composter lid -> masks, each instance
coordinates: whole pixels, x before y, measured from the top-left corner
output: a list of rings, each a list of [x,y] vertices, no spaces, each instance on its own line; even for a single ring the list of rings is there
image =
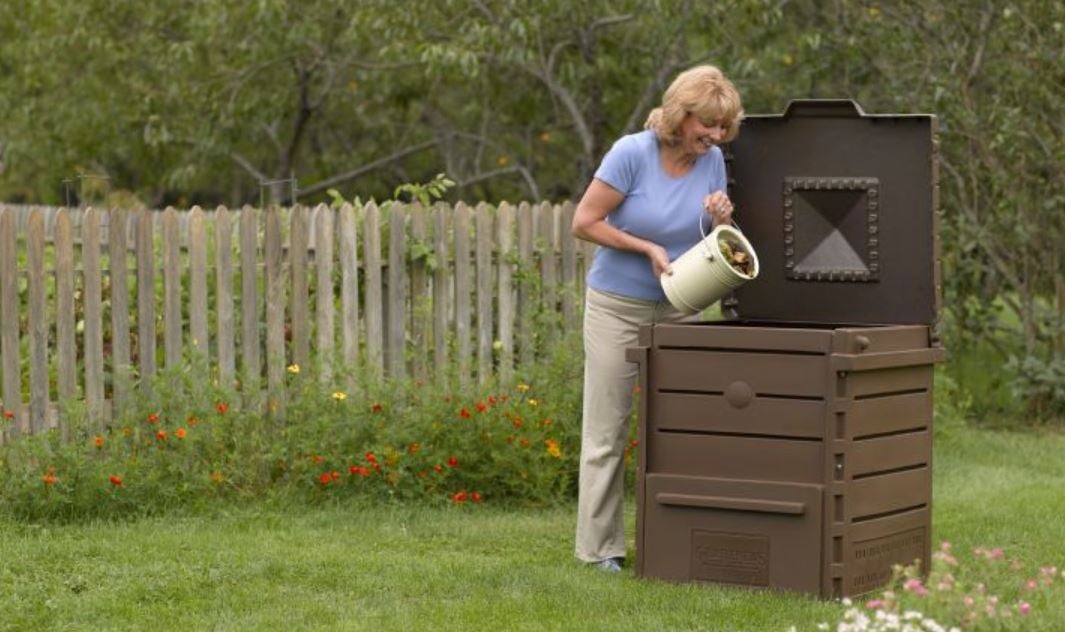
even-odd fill
[[[725,311],[741,319],[842,324],[935,324],[939,305],[937,145],[934,115],[867,115],[853,100],[795,100],[782,115],[750,115],[743,121],[739,136],[725,149],[736,222],[755,248],[761,264],[760,277],[738,289],[723,305]]]

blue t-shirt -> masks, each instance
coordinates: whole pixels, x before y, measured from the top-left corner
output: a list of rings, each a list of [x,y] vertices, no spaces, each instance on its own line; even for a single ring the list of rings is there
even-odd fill
[[[653,129],[621,137],[606,155],[594,176],[623,194],[625,199],[605,220],[614,227],[662,246],[667,252],[671,262],[701,240],[699,221],[704,221],[704,229],[708,231],[710,219],[703,207],[704,196],[726,188],[726,173],[721,150],[717,147],[698,157],[692,169],[682,177],[676,178],[669,175],[661,165],[658,141]],[[586,280],[590,288],[645,300],[661,301],[666,299],[659,280],[655,277],[650,259],[643,254],[600,246],[597,250]]]

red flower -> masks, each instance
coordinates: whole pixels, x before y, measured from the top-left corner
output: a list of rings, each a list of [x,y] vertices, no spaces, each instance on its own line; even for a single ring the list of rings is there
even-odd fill
[[[147,419],[148,423],[153,424],[157,423],[159,420],[159,415],[155,413],[152,413],[147,416]]]
[[[381,412],[383,408],[381,404],[379,403],[373,403],[371,406],[371,410],[373,413],[377,413]]]
[[[453,468],[457,468],[459,464],[459,463],[456,457],[453,456],[448,459],[447,464],[449,467]]]
[[[489,396],[488,398],[488,402],[491,406],[497,403],[495,396]]]
[[[174,431],[174,436],[180,440],[183,440],[186,436],[187,432],[184,428],[179,428]]]
[[[464,490],[452,494],[451,499],[453,503],[459,504],[464,503],[467,499],[467,494]]]
[[[167,437],[167,432],[163,430],[160,430],[156,432],[156,438],[161,441],[165,441]]]
[[[638,440],[636,439],[632,439],[630,442],[631,447],[636,447],[638,444]]]
[[[330,473],[330,476],[333,481],[336,481],[340,479],[340,475],[338,471],[334,471]]]
[[[480,493],[475,491],[471,495],[472,502],[479,503],[482,501],[482,497]]]
[[[218,402],[215,407],[218,413],[224,415],[228,411],[229,407],[225,402]]]
[[[517,429],[519,429],[522,427],[523,423],[522,419],[519,417],[515,417],[512,422],[513,426]]]
[[[96,448],[101,448],[105,445],[105,441],[104,437],[100,436],[95,436],[94,439],[94,444]]]
[[[123,485],[123,480],[120,476],[114,475],[109,476],[109,480],[112,485],[117,487]]]
[[[333,479],[331,473],[322,473],[318,478],[320,484],[324,486],[329,484]]]
[[[15,415],[14,411],[8,410],[4,410],[3,412],[3,416],[4,418],[9,420],[14,419]]]
[[[42,476],[42,481],[45,485],[50,487],[56,483],[58,479],[54,475],[50,474],[45,474],[47,475]]]
[[[443,471],[443,467],[441,465],[437,464],[433,466],[434,471],[435,471],[439,473]]]
[[[487,405],[483,402],[478,402],[476,406],[478,412],[482,413],[486,411],[487,409]]]
[[[459,413],[460,417],[465,418],[463,419],[468,419],[472,416],[469,410],[465,408],[462,408]]]
[[[371,451],[366,453],[365,456],[366,461],[370,463],[376,463],[377,461],[375,454]]]
[[[352,465],[349,468],[349,473],[353,476],[360,476],[365,477],[369,476],[370,472],[369,468],[364,467],[360,466]]]

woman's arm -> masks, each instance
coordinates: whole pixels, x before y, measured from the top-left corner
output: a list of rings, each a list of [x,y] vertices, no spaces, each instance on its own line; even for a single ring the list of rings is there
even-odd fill
[[[631,251],[645,255],[650,259],[655,276],[672,273],[668,256],[664,248],[659,245],[617,229],[606,222],[606,217],[618,207],[624,199],[624,195],[599,179],[593,179],[577,206],[571,228],[572,233],[575,237],[607,247]]]

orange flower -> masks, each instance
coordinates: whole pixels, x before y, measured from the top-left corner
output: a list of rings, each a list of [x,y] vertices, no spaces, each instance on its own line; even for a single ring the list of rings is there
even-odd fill
[[[473,502],[478,503],[482,502],[482,497],[480,493],[475,491],[471,494],[471,498]]]
[[[42,476],[42,480],[45,485],[49,487],[53,486],[58,480],[54,475],[50,474],[45,474],[47,475]]]
[[[211,481],[217,484],[221,484],[224,480],[223,476],[221,472],[216,470],[216,471],[212,472],[210,476]]]
[[[413,454],[417,453],[420,449],[420,444],[416,442],[410,444],[408,448],[408,453]]]
[[[105,441],[104,437],[98,435],[94,437],[94,444],[96,448],[101,448],[105,445]]]
[[[157,439],[161,441],[165,441],[167,437],[167,432],[164,430],[158,430],[155,435]]]
[[[482,413],[486,411],[487,409],[487,405],[483,402],[478,402],[476,406],[477,410],[477,411]]]
[[[371,412],[376,413],[380,413],[383,409],[382,405],[379,403],[373,403],[371,406]]]
[[[519,417],[515,417],[512,422],[512,424],[514,428],[519,429],[522,427],[523,423],[522,419]]]
[[[472,416],[469,410],[465,408],[462,408],[459,413],[460,417],[465,418],[463,419],[468,419]]]
[[[336,481],[340,479],[340,473],[336,471],[332,471],[330,474],[331,480]]]
[[[14,419],[15,415],[14,411],[8,410],[4,410],[3,412],[3,416],[4,418],[9,420]]]
[[[228,411],[229,407],[225,402],[218,402],[215,407],[215,408],[219,414],[224,414]]]
[[[467,499],[467,492],[463,490],[452,494],[451,499],[453,503],[459,504],[464,503]]]
[[[365,456],[366,461],[372,463],[377,463],[377,459],[375,454],[371,451],[366,453]]]
[[[187,431],[183,428],[179,428],[174,431],[174,434],[177,439],[182,440],[186,437]]]
[[[561,458],[561,451],[558,442],[552,439],[546,439],[545,442],[547,453],[551,456],[555,458]]]
[[[443,467],[439,464],[435,464],[433,468],[435,472],[439,473],[443,471]]]
[[[319,483],[324,486],[329,484],[333,479],[330,473],[327,472],[320,475],[318,478]]]
[[[123,480],[120,476],[116,475],[112,475],[108,477],[110,482],[113,486],[118,487],[123,484]]]
[[[157,423],[159,420],[159,415],[156,413],[152,413],[147,416],[147,419],[148,423],[153,424]]]
[[[494,405],[497,403],[497,399],[493,396],[489,396],[488,398],[488,402],[490,405]]]

